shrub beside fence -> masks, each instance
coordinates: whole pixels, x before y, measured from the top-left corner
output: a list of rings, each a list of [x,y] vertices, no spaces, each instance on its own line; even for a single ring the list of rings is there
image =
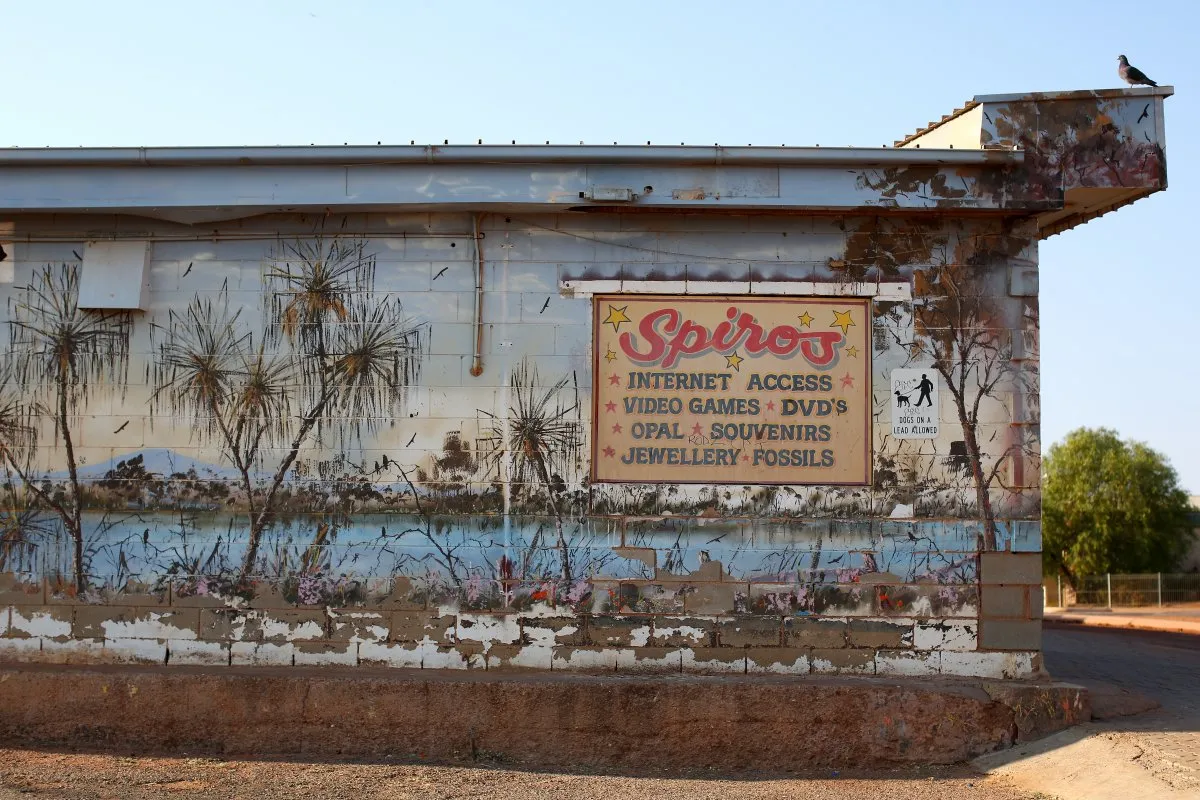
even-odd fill
[[[1196,602],[1200,602],[1200,573],[1187,573],[1181,574],[1159,573],[1155,574],[1114,574],[1083,576],[1078,579],[1073,592],[1064,584],[1047,585],[1047,603],[1054,605],[1060,590],[1062,598],[1056,605],[1073,605],[1111,607],[1116,606],[1149,606]]]

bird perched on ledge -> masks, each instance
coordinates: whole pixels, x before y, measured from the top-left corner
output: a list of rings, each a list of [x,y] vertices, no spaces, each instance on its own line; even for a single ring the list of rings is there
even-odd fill
[[[1120,55],[1118,59],[1119,63],[1119,74],[1121,78],[1129,84],[1135,86],[1140,84],[1151,86],[1157,86],[1156,82],[1148,78],[1145,74],[1135,67],[1130,65],[1125,55]]]

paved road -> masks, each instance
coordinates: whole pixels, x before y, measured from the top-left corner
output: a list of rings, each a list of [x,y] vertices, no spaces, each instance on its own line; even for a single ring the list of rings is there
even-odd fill
[[[1147,696],[1161,704],[1160,709],[1132,717],[1110,719],[1104,727],[1134,742],[1171,774],[1172,783],[1200,790],[1200,636],[1193,635],[1048,624],[1044,633],[1044,651],[1047,668],[1055,679],[1082,683],[1111,691],[1113,687]]]
[[[1158,632],[1049,624],[1044,630],[1044,654],[1047,668],[1055,679],[1067,681],[1098,681],[1145,694],[1158,701],[1175,716],[1192,719],[1200,716],[1200,636]]]

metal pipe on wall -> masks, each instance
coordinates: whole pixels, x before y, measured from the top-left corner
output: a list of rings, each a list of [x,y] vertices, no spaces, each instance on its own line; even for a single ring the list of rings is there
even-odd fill
[[[479,228],[480,214],[474,214],[472,218],[472,226],[474,249],[476,265],[475,306],[474,320],[475,330],[474,350],[470,371],[471,377],[478,377],[483,373],[482,357],[483,335],[483,297],[484,275],[484,257],[482,247],[482,238]]]

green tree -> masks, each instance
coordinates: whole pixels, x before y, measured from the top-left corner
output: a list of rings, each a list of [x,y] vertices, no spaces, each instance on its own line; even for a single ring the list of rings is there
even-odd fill
[[[1079,428],[1050,448],[1043,464],[1043,556],[1046,573],[1060,573],[1074,584],[1076,576],[1107,573],[1141,573],[1173,570],[1189,546],[1193,535],[1188,522],[1188,497],[1178,484],[1178,476],[1165,457],[1141,442],[1122,441],[1114,430]]]

